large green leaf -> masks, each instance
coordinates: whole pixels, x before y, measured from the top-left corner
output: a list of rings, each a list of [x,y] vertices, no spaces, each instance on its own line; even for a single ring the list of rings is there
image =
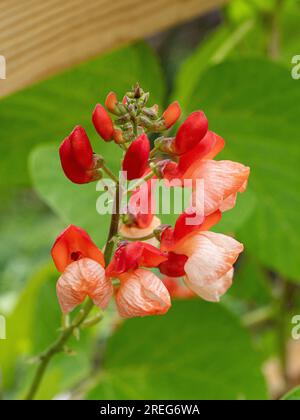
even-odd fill
[[[198,300],[187,302],[177,302],[166,316],[129,320],[109,340],[100,383],[88,395],[89,399],[237,399],[266,399],[266,392],[258,358],[251,346],[250,339],[234,317],[219,305],[209,304]]]
[[[7,184],[9,175],[9,187],[28,185],[27,158],[31,149],[38,144],[51,141],[57,144],[78,124],[82,124],[90,134],[95,133],[91,128],[91,115],[93,108],[98,101],[103,102],[105,95],[112,89],[121,95],[138,81],[147,90],[151,90],[153,101],[160,103],[164,92],[161,71],[155,56],[149,47],[143,44],[138,44],[112,52],[76,67],[50,79],[0,101],[0,124],[2,133],[5,133],[5,138],[1,138],[0,147],[1,164],[0,168],[0,187],[2,191],[9,188]],[[106,155],[108,162],[115,161],[115,152],[102,141],[97,140],[98,148]],[[46,160],[43,165],[48,165]]]
[[[204,109],[210,121],[210,128],[224,137],[227,142],[225,150],[218,158],[227,158],[242,162],[252,167],[249,186],[256,196],[257,204],[254,212],[240,230],[238,237],[245,242],[247,249],[259,257],[263,264],[293,279],[300,279],[300,268],[298,261],[300,250],[300,225],[298,221],[300,206],[299,192],[300,188],[300,150],[298,138],[300,127],[300,111],[298,106],[300,99],[300,85],[291,78],[288,70],[280,66],[262,59],[247,59],[227,62],[212,68],[201,77],[194,86],[192,95],[182,104],[187,112],[199,108]]]

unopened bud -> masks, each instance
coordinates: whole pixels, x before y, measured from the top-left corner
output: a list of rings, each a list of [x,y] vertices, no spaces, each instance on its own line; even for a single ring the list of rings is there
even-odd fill
[[[107,96],[105,102],[105,106],[108,111],[112,113],[115,113],[116,111],[118,102],[116,94],[114,92],[110,92]]]
[[[125,143],[126,141],[126,139],[124,139],[123,133],[121,129],[115,129],[114,131],[113,138],[115,142],[115,143],[120,144]]]
[[[170,137],[171,138],[160,137],[155,140],[155,148],[164,153],[173,155],[174,153],[175,155],[174,148],[174,138]]]
[[[142,110],[143,114],[151,119],[156,119],[157,117],[157,109],[152,107],[150,108],[146,108],[145,106]]]

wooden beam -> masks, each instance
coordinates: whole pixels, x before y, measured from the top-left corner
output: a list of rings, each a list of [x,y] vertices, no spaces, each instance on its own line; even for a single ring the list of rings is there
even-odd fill
[[[0,80],[0,96],[4,96],[89,58],[107,50],[150,35],[213,9],[226,2],[226,0],[50,0],[46,1],[36,0],[1,0],[0,43],[0,55],[4,56],[6,61],[6,80]]]

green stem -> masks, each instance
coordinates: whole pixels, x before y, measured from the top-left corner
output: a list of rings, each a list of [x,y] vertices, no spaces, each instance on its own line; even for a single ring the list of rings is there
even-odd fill
[[[118,183],[119,182],[117,178],[108,167],[104,164],[103,164],[101,168],[112,180],[116,182],[117,185]]]
[[[133,187],[126,191],[125,194],[133,193],[133,192],[145,182],[146,182],[150,179],[155,175],[153,171],[151,170],[145,177],[141,179],[133,185]]]
[[[38,389],[40,385],[46,370],[50,361],[54,355],[63,351],[65,344],[72,335],[75,329],[79,327],[90,312],[94,305],[90,298],[86,303],[82,311],[80,316],[71,324],[71,326],[64,330],[59,337],[56,342],[49,346],[47,350],[40,354],[38,358],[40,363],[36,372],[29,390],[24,400],[32,400],[35,396]]]
[[[75,330],[81,326],[84,322],[94,306],[94,304],[91,299],[88,299],[86,303],[68,328],[64,329],[56,341],[52,344],[42,353],[38,357],[39,365],[35,374],[29,390],[25,397],[25,400],[30,400],[34,399],[50,361],[55,355],[63,351],[65,344],[73,334]],[[114,246],[115,245],[111,239],[117,234],[118,230],[120,213],[119,208],[119,185],[118,181],[115,196],[115,212],[111,218],[111,223],[104,254],[106,265],[108,264],[111,258]]]

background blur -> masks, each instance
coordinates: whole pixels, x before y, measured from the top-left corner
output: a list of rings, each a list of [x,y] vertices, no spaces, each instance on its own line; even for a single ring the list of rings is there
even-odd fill
[[[60,314],[55,294],[56,273],[48,253],[58,233],[70,222],[84,227],[100,247],[104,244],[108,218],[97,215],[95,185],[75,186],[65,178],[60,168],[57,150],[59,144],[78,123],[87,129],[96,151],[104,155],[113,169],[117,170],[120,160],[114,148],[100,141],[91,126],[91,114],[96,102],[102,102],[111,89],[120,96],[136,82],[151,93],[150,103],[158,103],[162,108],[175,98],[180,102],[185,115],[200,107],[207,114],[211,129],[226,139],[226,147],[221,157],[239,161],[250,166],[252,171],[248,191],[238,198],[237,207],[226,215],[216,230],[232,234],[245,244],[246,250],[238,264],[234,285],[220,305],[208,304],[199,299],[176,302],[167,316],[130,320],[120,325],[111,307],[103,324],[82,334],[80,341],[71,341],[69,355],[59,355],[51,364],[38,396],[42,398],[70,398],[237,399],[278,398],[300,383],[300,343],[295,316],[300,314],[300,227],[299,223],[300,199],[300,67],[300,9],[299,0],[171,1],[64,1],[2,1],[3,10],[0,23],[0,54],[6,58],[6,79],[0,80],[0,195],[0,314],[6,317],[7,340],[0,340],[1,394],[3,398],[21,398],[35,367],[30,358],[45,348],[58,334]],[[171,222],[172,218],[164,217],[163,222]]]

